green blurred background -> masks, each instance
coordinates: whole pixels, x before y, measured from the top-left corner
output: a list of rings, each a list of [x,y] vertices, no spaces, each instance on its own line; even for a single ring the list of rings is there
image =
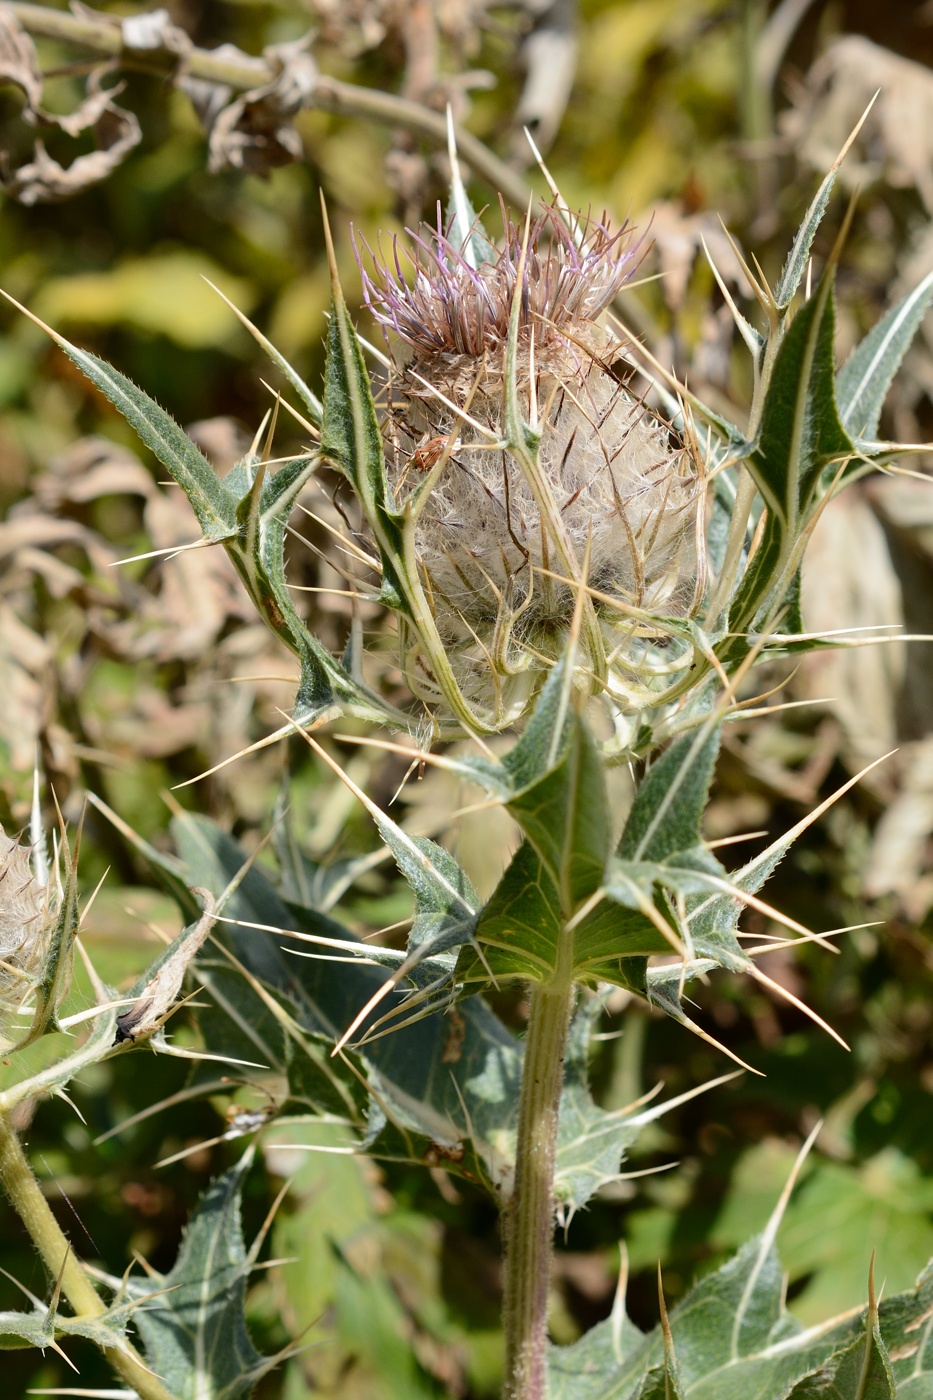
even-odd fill
[[[608,1188],[559,1241],[552,1330],[564,1342],[609,1312],[623,1237],[631,1261],[630,1312],[643,1327],[655,1323],[657,1258],[670,1302],[767,1219],[802,1138],[820,1115],[827,1123],[780,1232],[792,1307],[808,1323],[863,1299],[872,1247],[888,1292],[907,1287],[933,1253],[933,1084],[930,911],[933,900],[933,692],[929,644],[847,651],[759,681],[809,705],[731,727],[707,824],[711,840],[782,831],[873,757],[899,750],[806,835],[769,887],[771,902],[815,929],[879,922],[840,939],[837,958],[814,948],[768,955],[768,974],[811,1003],[852,1045],[848,1055],[784,1004],[721,976],[698,993],[702,1023],[768,1077],[745,1076],[675,1111],[642,1137],[627,1167],[680,1166]],[[534,108],[535,35],[566,32],[570,6],[494,6],[482,0],[323,0],[179,4],[170,13],[202,48],[231,42],[250,54],[307,35],[322,73],[443,109],[449,100],[465,125],[517,168],[527,164],[516,114],[537,120],[550,168],[569,204],[650,229],[649,281],[631,292],[631,322],[697,392],[741,415],[751,376],[701,246],[704,238],[733,296],[746,290],[719,218],[773,279],[808,200],[877,86],[883,92],[848,162],[816,250],[824,259],[843,219],[846,189],[860,188],[840,277],[840,353],[933,265],[933,6],[806,1],[580,0],[572,97],[565,111]],[[192,516],[108,405],[29,321],[3,310],[0,331],[0,821],[14,831],[26,822],[35,745],[64,813],[74,821],[89,789],[159,847],[173,803],[210,814],[252,849],[268,827],[286,768],[299,835],[312,855],[329,860],[376,847],[368,821],[295,746],[263,749],[174,794],[171,790],[276,728],[289,699],[290,660],[254,620],[225,561],[210,552],[114,567],[116,560],[195,539]],[[390,124],[308,110],[294,120],[304,158],[263,175],[207,171],[206,137],[187,97],[157,76],[129,72],[120,104],[139,115],[143,140],[108,179],[65,202],[26,207],[5,196],[0,224],[1,285],[67,336],[117,364],[186,424],[222,469],[249,443],[279,381],[205,276],[245,311],[314,384],[320,370],[328,291],[318,191],[326,196],[348,298],[360,302],[350,225],[372,244],[431,214],[448,178],[443,151]],[[499,1253],[495,1212],[486,1197],[441,1172],[308,1155],[277,1220],[271,1251],[293,1261],[257,1274],[249,1311],[256,1345],[270,1351],[301,1335],[310,1348],[262,1383],[263,1397],[485,1397],[497,1394]],[[204,1101],[184,1099],[96,1147],[93,1140],[133,1114],[185,1089],[185,1065],[140,1054],[85,1075],[70,1106],[42,1102],[26,1126],[31,1157],[78,1248],[119,1274],[137,1252],[167,1270],[199,1191],[243,1146],[222,1143],[160,1170],[159,1159],[221,1132],[228,1098],[263,1102],[249,1085]],[[903,622],[909,632],[933,632],[933,497],[923,479],[879,475],[829,511],[814,543],[805,586],[806,620],[816,628]],[[115,830],[91,813],[82,848],[82,883],[89,892],[107,871],[85,938],[106,979],[126,984],[178,922]],[[677,1094],[729,1068],[707,1045],[618,997],[593,1069],[599,1101],[620,1108],[660,1081]],[[933,433],[933,332],[912,350],[888,408],[885,431],[919,444]],[[246,1236],[258,1229],[294,1154],[295,1128],[269,1129],[246,1195]],[[380,866],[342,902],[342,914],[362,932],[406,917],[408,896]],[[466,819],[445,833],[484,890],[496,879],[508,833]],[[84,90],[86,51],[41,41],[48,107],[70,111]],[[456,795],[435,776],[407,787],[394,810],[420,831],[435,831]],[[2,1268],[42,1296],[43,1271],[12,1214],[0,1204]],[[6,1354],[7,1393],[76,1382],[54,1355]],[[388,801],[405,770],[397,761],[333,746],[359,782]],[[15,88],[0,88],[3,147],[17,165],[34,142]],[[346,623],[342,600],[308,594],[316,626],[336,644]],[[82,1385],[108,1384],[102,1361],[75,1343]],[[294,549],[295,579],[326,580],[325,564]],[[496,192],[475,179],[470,191],[497,227]],[[301,447],[300,426],[280,423],[276,450]],[[87,147],[56,134],[49,148],[62,160]],[[725,854],[747,859],[766,837],[749,837]],[[14,1284],[1,1279],[0,1308],[17,1305]],[[518,1027],[522,1004],[498,1007]],[[774,932],[757,914],[745,927]]]

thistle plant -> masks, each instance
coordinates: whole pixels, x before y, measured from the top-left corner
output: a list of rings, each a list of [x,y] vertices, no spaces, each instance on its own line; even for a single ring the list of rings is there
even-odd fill
[[[48,332],[127,419],[188,495],[206,543],[225,546],[261,616],[298,658],[301,682],[282,733],[298,733],[360,800],[414,895],[415,914],[405,949],[360,942],[334,914],[365,861],[330,878],[296,853],[283,819],[275,835],[282,889],[212,824],[186,815],[174,821],[175,856],[150,848],[111,815],[183,909],[188,927],[126,998],[100,985],[86,1040],[67,1060],[0,1093],[6,1148],[0,1174],[57,1279],[63,1260],[74,1320],[48,1309],[43,1338],[89,1326],[140,1396],[245,1396],[263,1369],[241,1322],[243,1284],[258,1247],[246,1254],[235,1213],[244,1165],[213,1186],[172,1274],[145,1286],[108,1279],[114,1301],[105,1307],[69,1251],[46,1242],[28,1210],[25,1159],[7,1118],[15,1102],[64,1087],[82,1064],[143,1048],[179,1054],[164,1029],[193,956],[204,1003],[197,1016],[206,1057],[259,1067],[273,1085],[277,1119],[341,1125],[347,1149],[435,1165],[485,1183],[503,1213],[505,1393],[512,1400],[780,1397],[917,1397],[933,1393],[929,1270],[915,1290],[879,1304],[870,1278],[867,1309],[805,1332],[786,1311],[775,1240],[783,1199],[767,1229],[692,1293],[647,1337],[625,1315],[624,1274],[612,1317],[570,1348],[549,1346],[547,1312],[553,1233],[619,1174],[626,1148],[669,1104],[605,1113],[589,1096],[586,1055],[608,993],[619,987],[712,1041],[685,1008],[687,985],[709,972],[745,974],[808,1010],[762,971],[738,924],[749,907],[783,925],[790,941],[824,939],[766,904],[759,890],[817,809],[741,868],[728,871],[703,838],[702,820],[724,727],[754,701],[753,666],[831,642],[804,632],[796,596],[801,558],[816,518],[837,490],[898,450],[876,436],[885,393],[933,294],[933,275],[887,313],[837,373],[834,358],[834,252],[811,287],[811,250],[839,165],[823,180],[773,289],[749,271],[761,331],[727,297],[755,370],[747,421],[732,423],[666,375],[612,311],[639,258],[631,235],[553,205],[505,227],[497,249],[470,205],[455,166],[448,217],[383,258],[360,249],[365,300],[386,334],[387,355],[360,341],[335,271],[323,394],[319,397],[253,327],[295,393],[313,443],[305,454],[275,465],[256,447],[221,480],[180,427],[117,369]],[[367,739],[458,775],[511,814],[522,842],[485,903],[448,849],[402,828],[340,769],[319,731],[350,714],[394,735]],[[355,622],[339,659],[307,629],[287,585],[284,548],[291,515],[330,470],[352,491],[343,546],[364,576],[357,589],[391,619],[410,703],[391,696]],[[529,1024],[520,1039],[486,1005],[482,992],[512,982],[525,989]],[[613,812],[606,769],[626,761],[639,776],[628,812]],[[224,1139],[263,1129],[273,1110],[233,1120]],[[132,1317],[146,1347],[147,1374],[123,1334]],[[39,1320],[2,1320],[8,1334],[34,1341]],[[186,1313],[199,1289],[217,1308]],[[58,1016],[59,993],[39,1002]]]

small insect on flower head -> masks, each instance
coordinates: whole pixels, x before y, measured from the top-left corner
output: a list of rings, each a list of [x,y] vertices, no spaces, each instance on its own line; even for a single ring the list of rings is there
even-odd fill
[[[626,657],[644,649],[644,613],[663,617],[687,612],[696,589],[697,522],[702,503],[694,461],[669,428],[630,391],[633,369],[602,315],[639,263],[639,251],[626,227],[612,233],[604,223],[569,217],[550,207],[529,226],[518,227],[504,215],[504,247],[498,252],[474,228],[462,244],[440,225],[418,231],[407,254],[393,241],[392,259],[363,270],[366,301],[385,333],[392,360],[383,426],[389,483],[399,510],[432,479],[430,500],[419,508],[414,540],[418,564],[439,633],[458,665],[464,692],[481,701],[494,689],[498,714],[514,719],[533,691],[528,679],[561,655],[582,581],[594,591],[597,646],[604,660],[602,686],[619,693]],[[408,662],[407,675],[423,698],[436,702],[429,667]]]

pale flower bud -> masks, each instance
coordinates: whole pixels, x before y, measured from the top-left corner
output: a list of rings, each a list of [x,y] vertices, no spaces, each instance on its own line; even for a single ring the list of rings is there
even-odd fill
[[[39,884],[32,870],[29,848],[8,837],[0,826],[0,1051],[6,1051],[18,1041],[25,1027],[17,1018],[25,1004],[31,1000],[45,970],[57,914],[50,888]]]

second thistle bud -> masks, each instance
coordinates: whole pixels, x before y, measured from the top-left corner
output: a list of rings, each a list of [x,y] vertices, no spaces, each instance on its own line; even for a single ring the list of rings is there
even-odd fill
[[[621,696],[626,660],[644,647],[644,616],[682,615],[691,607],[697,576],[697,518],[702,505],[695,463],[671,430],[633,395],[622,343],[603,323],[603,314],[638,262],[625,231],[613,234],[599,224],[568,223],[549,209],[526,231],[506,221],[503,251],[488,250],[484,261],[466,255],[481,239],[458,246],[440,230],[422,231],[405,270],[400,257],[364,276],[368,304],[386,331],[394,363],[387,387],[384,429],[389,482],[400,509],[439,466],[429,500],[419,510],[414,536],[418,561],[439,633],[457,662],[465,694],[483,700],[492,671],[496,694],[511,690],[511,718],[530,692],[527,679],[561,655],[581,585],[589,590],[610,673],[605,686]],[[414,688],[432,699],[428,667],[417,677]]]
[[[40,883],[33,871],[28,847],[7,836],[0,826],[0,1051],[7,1051],[20,1040],[25,1027],[21,1016],[45,973],[57,917],[56,900],[50,887]]]

